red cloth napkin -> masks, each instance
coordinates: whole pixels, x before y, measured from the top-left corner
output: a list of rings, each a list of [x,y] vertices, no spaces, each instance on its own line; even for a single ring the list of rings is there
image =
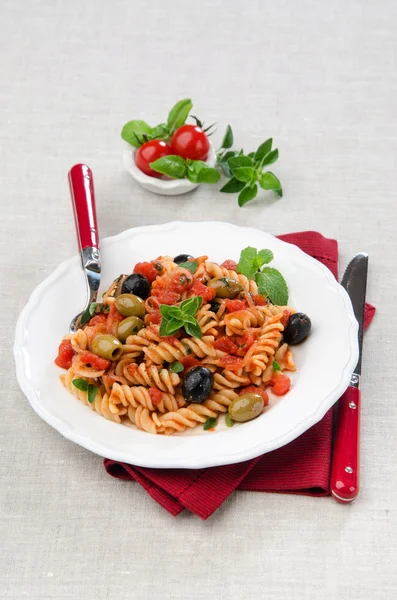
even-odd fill
[[[120,479],[138,481],[152,497],[175,517],[185,508],[206,520],[235,489],[271,492],[297,493],[315,496],[329,496],[329,485],[332,445],[333,409],[330,409],[322,420],[288,445],[259,457],[242,463],[198,470],[142,468],[108,459],[104,460],[105,469],[111,475]],[[326,238],[316,232],[310,231],[279,236],[280,240],[297,245],[305,252],[326,265],[337,279],[338,271],[338,245],[336,240]],[[375,313],[375,307],[366,304],[365,327],[369,325]]]

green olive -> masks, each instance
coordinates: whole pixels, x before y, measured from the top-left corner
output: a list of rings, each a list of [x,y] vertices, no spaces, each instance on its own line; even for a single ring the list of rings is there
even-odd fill
[[[210,280],[207,286],[215,289],[216,297],[220,298],[224,298],[231,299],[235,298],[243,289],[242,285],[235,279],[230,277],[218,277]]]
[[[92,349],[93,353],[101,357],[111,361],[114,361],[118,359],[122,353],[122,345],[118,339],[114,336],[109,334],[99,334],[93,339],[92,344]]]
[[[136,333],[144,327],[144,322],[139,318],[135,316],[130,316],[125,319],[119,323],[118,328],[118,337],[120,341],[124,343],[126,341],[127,337]]]
[[[238,397],[230,404],[228,409],[230,416],[234,421],[243,422],[256,418],[262,412],[264,405],[264,401],[261,395],[256,393],[248,393]]]
[[[133,294],[124,293],[118,296],[115,302],[116,308],[120,314],[126,317],[133,316],[142,317],[145,313],[145,304],[144,300]]]

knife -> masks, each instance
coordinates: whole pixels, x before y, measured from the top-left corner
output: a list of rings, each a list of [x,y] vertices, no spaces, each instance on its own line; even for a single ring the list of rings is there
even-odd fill
[[[368,264],[368,255],[364,253],[359,253],[351,261],[347,267],[342,280],[342,285],[349,294],[353,307],[354,313],[359,325],[358,333],[359,357],[357,365],[352,375],[349,386],[338,402],[338,414],[331,475],[331,494],[336,501],[343,503],[349,503],[355,500],[359,494],[360,406],[361,401],[360,390],[360,383],[365,304]]]

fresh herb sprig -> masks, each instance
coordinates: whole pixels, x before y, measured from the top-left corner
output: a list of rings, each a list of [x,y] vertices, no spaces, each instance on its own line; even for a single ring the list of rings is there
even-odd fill
[[[160,305],[160,310],[162,317],[159,331],[161,336],[170,336],[183,327],[188,335],[198,338],[202,338],[202,333],[201,328],[198,322],[195,318],[196,313],[201,307],[203,299],[201,296],[195,296],[186,300],[185,300],[178,306]]]
[[[220,174],[218,170],[213,167],[208,166],[204,161],[197,160],[185,159],[178,155],[167,155],[151,163],[150,164],[150,168],[162,174],[172,178],[179,179],[186,178],[193,183],[208,183],[212,184],[217,182],[220,178]]]
[[[268,298],[272,304],[279,305],[286,305],[288,302],[288,287],[286,282],[280,271],[272,267],[264,266],[268,264],[273,260],[274,256],[271,250],[265,249],[258,252],[256,248],[250,247],[241,250],[240,259],[235,271],[244,275],[250,279],[255,279],[258,287],[258,292],[266,298]]]
[[[279,154],[278,149],[272,150],[273,139],[270,138],[261,144],[256,151],[245,154],[242,148],[240,151],[230,149],[233,147],[233,133],[230,125],[228,125],[220,148],[217,152],[217,159],[219,167],[225,176],[229,177],[229,181],[219,190],[224,193],[238,193],[238,203],[240,207],[244,206],[246,203],[255,198],[258,192],[258,184],[262,189],[274,191],[281,198],[283,194],[281,183],[278,178],[272,173],[264,169],[278,160]]]
[[[80,325],[84,325],[86,323],[97,313],[105,313],[109,312],[110,308],[108,305],[103,305],[105,304],[99,303],[94,302],[88,305],[88,306],[82,315],[80,321]]]
[[[88,396],[88,400],[91,405],[94,401],[96,397],[98,390],[98,388],[92,384],[90,384],[85,380],[81,378],[77,378],[72,380],[72,384],[78,389],[83,392],[87,392]]]

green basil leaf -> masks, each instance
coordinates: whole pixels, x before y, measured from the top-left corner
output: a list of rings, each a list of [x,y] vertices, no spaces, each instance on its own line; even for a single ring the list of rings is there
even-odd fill
[[[270,152],[264,157],[260,163],[261,170],[264,166],[272,164],[278,160],[279,154],[278,149],[273,150],[275,151]]]
[[[201,340],[202,336],[202,332],[200,327],[197,321],[196,322],[195,326],[191,323],[185,323],[184,326],[185,330],[187,334],[193,337],[200,338]]]
[[[110,306],[108,305],[101,304],[99,305],[100,307],[100,313],[108,313],[110,310]]]
[[[204,424],[203,427],[204,430],[208,430],[216,427],[217,423],[217,418],[211,418],[211,417],[207,419]]]
[[[233,133],[230,125],[227,125],[226,131],[223,138],[222,142],[221,147],[227,149],[231,148],[233,144]]]
[[[266,172],[260,176],[259,183],[262,188],[266,190],[272,190],[281,197],[283,193],[280,181],[278,179],[274,174],[270,172]]]
[[[176,312],[177,310],[179,315],[180,311],[180,308],[176,306],[173,306],[162,304],[159,307],[161,315],[167,319],[177,316]]]
[[[91,405],[94,402],[98,391],[98,388],[92,384],[89,384],[88,387],[88,401]]]
[[[256,262],[257,254],[257,249],[252,247],[247,247],[241,251],[240,256],[239,262],[236,268],[236,271],[244,275],[249,279],[252,279],[255,273],[258,269]]]
[[[194,316],[202,305],[203,299],[201,296],[194,296],[184,301],[180,304],[180,308],[183,314],[188,314],[192,316]]]
[[[260,272],[256,273],[255,280],[258,286],[258,292],[264,296],[269,298],[273,305],[284,306],[288,304],[288,286],[283,276],[276,268],[266,267]]]
[[[184,369],[184,367],[180,362],[176,361],[170,367],[170,371],[173,373],[178,373],[183,371]]]
[[[167,121],[168,127],[171,134],[177,129],[183,125],[188,117],[189,113],[193,106],[190,99],[183,99],[176,103],[173,107],[169,113]]]
[[[273,361],[272,364],[272,368],[274,372],[279,371],[281,371],[281,368],[278,362],[277,361]]]
[[[83,325],[89,321],[91,317],[90,310],[90,306],[92,305],[89,305],[83,313],[80,319],[80,325]]]
[[[139,120],[132,120],[125,124],[123,128],[121,133],[121,137],[127,142],[133,146],[138,148],[141,145],[136,138],[140,139],[143,134],[151,134],[151,128],[145,121]]]
[[[233,193],[240,192],[245,186],[244,182],[238,180],[234,177],[233,177],[218,191],[225,193]]]
[[[238,203],[240,207],[244,206],[245,204],[251,200],[256,197],[258,190],[258,186],[255,184],[254,186],[248,185],[247,184],[240,193],[238,197]]]
[[[198,323],[196,319],[192,316],[188,314],[184,314],[183,316],[183,320],[184,324],[188,323],[193,325],[193,326],[197,324]]]
[[[255,155],[255,152],[251,152],[247,155],[248,157],[253,159]]]
[[[241,167],[253,167],[254,164],[252,159],[247,156],[241,155],[228,159],[228,165],[232,173],[234,174],[234,170]]]
[[[94,316],[97,308],[97,303],[94,302],[89,305],[89,313],[91,316],[92,317]]]
[[[227,411],[225,418],[225,423],[227,427],[231,427],[235,425],[235,421],[231,418],[230,414]]]
[[[236,179],[242,182],[246,182],[246,183],[250,182],[252,178],[255,174],[256,173],[254,168],[250,167],[239,167],[235,169],[234,168],[233,174]]]
[[[172,318],[167,321],[166,329],[167,331],[167,335],[170,335],[175,332],[183,326],[183,320],[181,319],[176,318]]]
[[[261,144],[256,151],[254,156],[254,160],[259,162],[271,151],[272,147],[272,141],[273,143],[272,137]]]
[[[214,168],[208,166],[205,162],[201,161],[187,160],[187,171],[186,175],[189,180],[193,183],[216,183],[220,178],[220,173]]]
[[[168,155],[156,160],[150,164],[150,168],[169,177],[177,179],[181,179],[185,177],[186,173],[186,165],[184,160],[181,156],[175,155]]]
[[[188,270],[189,270],[193,275],[198,267],[198,265],[197,261],[186,261],[188,262],[179,263],[179,265],[177,266],[184,268]]]
[[[72,384],[78,389],[81,391],[87,391],[88,387],[88,382],[85,380],[81,378],[77,378],[72,380]]]
[[[167,124],[162,123],[158,125],[151,129],[150,134],[150,135],[153,139],[158,139],[163,140],[168,138],[170,133]]]
[[[272,251],[268,249],[263,249],[258,252],[256,262],[256,263],[259,269],[262,265],[267,264],[273,260],[274,256]]]
[[[164,317],[163,317],[160,324],[159,333],[161,337],[164,337],[168,335],[167,332],[167,326],[169,321]]]

